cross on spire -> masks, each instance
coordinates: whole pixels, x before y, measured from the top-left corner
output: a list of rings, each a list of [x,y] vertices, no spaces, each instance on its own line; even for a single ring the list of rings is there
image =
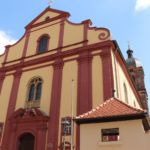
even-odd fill
[[[51,5],[53,2],[53,0],[48,0],[48,6],[51,7]]]
[[[128,49],[132,48],[131,47],[130,41],[128,41]]]
[[[132,58],[133,56],[133,50],[131,50],[131,45],[129,40],[128,42],[128,51],[127,49],[128,58]]]

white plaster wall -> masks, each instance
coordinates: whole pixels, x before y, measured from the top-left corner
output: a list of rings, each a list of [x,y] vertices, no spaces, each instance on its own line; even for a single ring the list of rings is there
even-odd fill
[[[143,128],[142,121],[140,120],[136,120],[132,121],[126,121],[112,122],[102,123],[88,124],[84,124],[80,125],[81,131],[80,146],[80,150],[148,150],[150,147],[150,133],[145,133],[144,129]],[[101,129],[105,129],[107,128],[119,128],[120,137],[120,141],[116,142],[101,142]]]

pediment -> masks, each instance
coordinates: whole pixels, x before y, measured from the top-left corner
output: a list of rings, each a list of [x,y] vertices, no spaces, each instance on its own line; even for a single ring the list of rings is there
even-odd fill
[[[13,114],[10,119],[10,120],[14,121],[12,120],[22,120],[26,119],[24,120],[29,119],[38,119],[43,120],[44,119],[45,120],[46,119],[47,121],[48,117],[44,112],[43,112],[39,109],[38,108],[34,108],[26,109],[21,108],[17,110],[13,113]]]
[[[26,27],[26,29],[34,27],[34,26],[48,22],[50,22],[64,17],[68,17],[71,15],[67,12],[58,10],[50,8],[51,7],[47,7],[44,11],[29,23]]]

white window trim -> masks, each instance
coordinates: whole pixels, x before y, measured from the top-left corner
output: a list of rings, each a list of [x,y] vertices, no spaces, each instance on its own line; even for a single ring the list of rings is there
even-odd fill
[[[101,146],[111,146],[109,145],[113,146],[122,145],[122,141],[120,139],[119,141],[115,141],[103,142],[102,141],[98,142],[98,145]]]

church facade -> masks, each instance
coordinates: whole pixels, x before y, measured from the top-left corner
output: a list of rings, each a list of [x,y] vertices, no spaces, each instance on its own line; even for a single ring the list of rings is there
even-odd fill
[[[144,74],[141,75],[138,71],[137,66],[133,68],[130,60],[128,60],[130,67],[128,67],[126,62],[123,57],[116,41],[112,40],[110,31],[105,28],[92,27],[92,22],[89,20],[85,20],[80,23],[73,23],[68,20],[70,13],[53,9],[48,7],[25,27],[25,33],[19,41],[13,45],[6,46],[5,53],[0,56],[0,150],[42,150],[75,149],[77,150],[86,148],[81,144],[87,142],[82,140],[82,124],[86,118],[80,116],[88,112],[100,105],[102,105],[111,99],[114,99],[115,103],[119,103],[117,118],[123,120],[119,115],[122,111],[122,108],[130,106],[131,110],[141,112],[136,115],[131,117],[144,120],[143,126],[145,127],[145,132],[149,131],[147,96],[146,90],[144,84]],[[118,134],[118,130],[116,129],[112,131]],[[138,84],[143,84],[137,89]],[[103,130],[104,134],[108,131]],[[127,55],[130,56],[131,52]],[[136,76],[138,75],[138,81]]]

